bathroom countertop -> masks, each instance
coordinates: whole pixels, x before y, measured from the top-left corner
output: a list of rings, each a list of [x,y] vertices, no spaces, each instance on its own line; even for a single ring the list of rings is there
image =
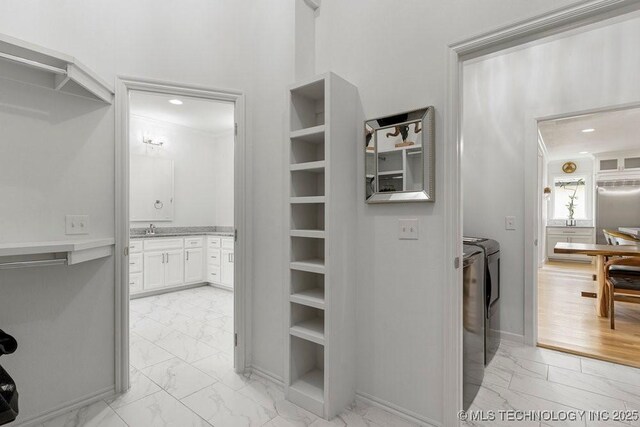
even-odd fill
[[[146,228],[136,227],[130,229],[130,238],[133,239],[150,238],[173,237],[204,236],[210,236],[233,237],[234,233],[233,227],[229,226],[185,226],[181,227],[156,227],[156,234],[149,235],[145,234]]]
[[[154,238],[169,237],[177,237],[200,236],[210,236],[233,237],[235,234],[228,232],[173,232],[171,233],[157,233],[152,235],[138,234],[134,234],[130,235],[130,239]]]

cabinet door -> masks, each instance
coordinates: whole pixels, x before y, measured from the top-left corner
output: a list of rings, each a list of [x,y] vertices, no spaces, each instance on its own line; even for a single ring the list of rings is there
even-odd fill
[[[144,254],[144,282],[143,289],[148,290],[164,287],[165,283],[164,276],[165,256],[164,252],[148,252]]]
[[[184,251],[180,249],[165,251],[165,257],[166,261],[165,266],[165,286],[174,286],[184,284]]]
[[[221,263],[221,249],[209,248],[207,250],[207,260],[208,260],[207,264],[211,266],[213,266],[220,267]]]
[[[234,254],[233,250],[222,249],[221,254],[222,254],[221,267],[221,284],[228,287],[233,288],[234,284],[234,260],[233,258]]]
[[[135,294],[142,291],[143,289],[143,274],[141,273],[133,273],[135,274],[130,274],[129,283],[129,288],[130,294]]]
[[[203,248],[199,248],[195,249],[185,249],[185,277],[184,279],[185,283],[195,283],[203,281],[204,266],[203,261]]]

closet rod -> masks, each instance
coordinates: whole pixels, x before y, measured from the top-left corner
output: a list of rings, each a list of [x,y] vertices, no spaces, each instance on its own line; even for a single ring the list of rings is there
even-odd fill
[[[52,72],[56,74],[64,75],[68,74],[66,70],[49,65],[38,62],[9,54],[0,52],[0,58],[2,58],[25,65],[29,66],[33,68],[41,69],[46,70]]]
[[[62,258],[60,259],[41,260],[23,261],[0,263],[0,269],[11,269],[29,267],[38,267],[58,265],[67,265],[67,258]]]

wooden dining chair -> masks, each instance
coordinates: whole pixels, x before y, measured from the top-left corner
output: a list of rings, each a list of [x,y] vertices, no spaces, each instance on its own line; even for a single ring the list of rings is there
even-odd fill
[[[606,263],[605,268],[605,278],[608,289],[608,297],[610,317],[610,325],[611,329],[615,329],[615,320],[614,303],[617,295],[619,301],[634,303],[640,303],[640,274],[632,270],[626,273],[616,270],[610,271],[616,267],[625,267],[640,268],[640,257],[628,257],[626,258],[619,258],[613,259]]]
[[[603,233],[608,244],[613,245],[633,245],[640,244],[640,239],[636,237],[626,233],[619,232],[619,231],[603,229]]]

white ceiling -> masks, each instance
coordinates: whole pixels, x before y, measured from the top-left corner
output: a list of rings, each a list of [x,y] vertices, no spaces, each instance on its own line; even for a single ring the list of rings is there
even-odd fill
[[[133,91],[130,97],[130,113],[134,115],[171,123],[215,134],[233,130],[234,124],[234,103],[179,96],[173,96],[144,92]],[[181,105],[175,105],[168,102],[172,99],[178,99],[184,103]]]
[[[622,110],[598,113],[569,118],[545,121],[539,123],[539,129],[551,160],[563,159],[607,152],[640,149],[640,108]],[[596,129],[592,132],[583,134],[582,129]],[[590,154],[579,154],[586,151]]]

